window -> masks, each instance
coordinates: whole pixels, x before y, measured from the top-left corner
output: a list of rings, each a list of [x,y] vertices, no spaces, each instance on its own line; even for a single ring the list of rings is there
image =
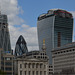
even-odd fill
[[[42,71],[40,71],[40,75],[42,75]]]
[[[36,75],[38,75],[38,71],[36,71]]]
[[[5,62],[6,67],[7,66],[11,66],[13,64],[10,62]]]
[[[49,71],[53,71],[53,69],[49,69]]]
[[[29,70],[29,75],[30,75],[30,71]]]
[[[10,67],[5,67],[5,70],[8,71],[12,71],[12,68]]]
[[[38,64],[36,64],[36,68],[38,68]]]
[[[20,68],[22,68],[22,64],[20,64]]]
[[[44,71],[44,75],[46,75],[46,71]]]
[[[25,70],[25,75],[26,75],[26,71]]]
[[[26,68],[27,63],[25,63],[24,66]]]
[[[32,64],[32,68],[34,68],[34,64]]]
[[[7,57],[4,58],[7,60],[11,60],[11,58]]]
[[[32,75],[34,75],[34,71],[32,71]]]
[[[28,68],[30,68],[31,64],[30,65],[29,63]]]
[[[40,64],[40,68],[42,68],[42,65],[44,64]]]
[[[20,75],[22,75],[22,71],[20,71]]]
[[[46,65],[44,65],[44,68],[46,68]]]

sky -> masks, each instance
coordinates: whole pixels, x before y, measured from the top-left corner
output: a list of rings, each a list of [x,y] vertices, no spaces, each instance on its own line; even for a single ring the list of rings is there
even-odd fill
[[[24,38],[27,43],[27,46],[29,51],[34,50],[39,50],[38,46],[38,42],[37,29],[37,20],[38,16],[44,13],[47,13],[48,10],[57,8],[59,9],[63,9],[68,11],[72,13],[74,18],[75,18],[75,0],[0,0],[0,9],[2,14],[6,14],[8,17],[9,28],[10,36],[11,43],[11,47],[14,51],[16,43],[16,40],[17,42],[19,36],[22,35],[23,35]],[[74,33],[73,32],[73,42],[75,39],[75,33]],[[75,26],[74,27],[74,28],[75,29]],[[75,22],[74,24],[75,25]]]

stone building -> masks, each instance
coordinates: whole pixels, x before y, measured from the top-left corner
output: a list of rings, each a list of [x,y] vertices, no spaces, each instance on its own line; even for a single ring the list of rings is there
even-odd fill
[[[2,61],[3,62],[2,69],[5,73],[6,72],[7,75],[14,75],[14,55],[13,55],[10,53],[5,53],[7,54],[4,53],[2,57],[3,58]]]
[[[17,56],[15,59],[15,74],[22,75],[51,75],[53,73],[53,69],[51,65],[49,65],[49,58],[46,54],[45,40],[43,40],[43,46],[41,51],[31,51],[24,54],[20,56]]]
[[[53,65],[53,72],[56,73],[62,74],[60,73],[65,74],[73,74],[71,73],[75,74],[75,42],[68,44],[64,46],[53,49],[52,53]]]
[[[32,52],[28,52],[27,54],[17,58],[16,61],[17,59],[18,65],[18,75],[48,75],[48,66],[49,66],[48,62],[48,58],[45,52],[41,51],[30,51]]]

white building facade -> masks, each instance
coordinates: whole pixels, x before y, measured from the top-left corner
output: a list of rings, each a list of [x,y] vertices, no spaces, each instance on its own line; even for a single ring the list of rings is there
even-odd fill
[[[75,42],[73,42],[73,43],[65,45],[66,46],[55,48],[57,49],[53,49],[52,53],[53,67],[53,72],[55,73],[59,73],[64,72],[62,73],[66,72],[69,73],[67,72],[74,73],[75,71]]]
[[[49,63],[48,58],[46,54],[46,52],[42,51],[30,51],[32,52],[28,52],[25,56],[24,54],[22,57],[17,58],[18,66],[18,75],[48,75],[49,71],[48,72],[49,67],[48,69]]]

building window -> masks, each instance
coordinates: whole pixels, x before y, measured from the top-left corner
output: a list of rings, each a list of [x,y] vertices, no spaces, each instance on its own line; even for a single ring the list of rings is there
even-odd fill
[[[44,71],[44,75],[46,75],[46,71]]]
[[[25,63],[24,66],[26,68],[27,63]]]
[[[38,68],[38,64],[36,64],[36,68]]]
[[[32,64],[32,68],[34,68],[34,64]]]
[[[40,68],[42,68],[42,65],[44,64],[40,64]]]
[[[7,60],[11,60],[11,58],[7,57],[4,58]]]
[[[36,75],[38,75],[38,71],[36,71]]]
[[[49,68],[52,68],[54,66],[49,66]]]
[[[26,75],[26,71],[25,70],[25,75]]]
[[[22,64],[20,64],[20,68],[22,68]]]
[[[46,68],[46,65],[44,65],[44,68]]]
[[[12,63],[10,62],[5,62],[5,65],[8,66],[12,66]]]
[[[40,71],[40,75],[42,75],[42,71]]]
[[[34,75],[34,71],[32,71],[32,75]]]
[[[22,71],[20,71],[20,75],[22,75]]]
[[[28,68],[30,68],[31,64],[29,62]]]
[[[29,75],[30,75],[30,71],[29,70]]]
[[[53,71],[53,69],[49,69],[49,71]]]
[[[5,67],[5,70],[8,71],[12,71],[12,67]]]

